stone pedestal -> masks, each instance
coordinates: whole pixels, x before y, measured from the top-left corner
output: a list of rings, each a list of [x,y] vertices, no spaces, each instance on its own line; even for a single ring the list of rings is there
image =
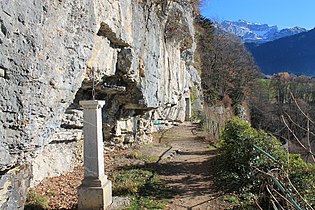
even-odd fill
[[[103,149],[102,126],[102,116],[101,109],[105,103],[104,101],[91,100],[89,101],[80,101],[80,105],[84,108],[84,125],[83,129],[84,135],[84,179],[81,185],[78,190],[79,200],[78,209],[83,210],[98,210],[102,209],[105,210],[112,202],[112,192],[111,181],[109,181],[104,173],[104,154]]]
[[[190,121],[191,115],[191,101],[189,97],[186,97],[185,100],[185,121]]]

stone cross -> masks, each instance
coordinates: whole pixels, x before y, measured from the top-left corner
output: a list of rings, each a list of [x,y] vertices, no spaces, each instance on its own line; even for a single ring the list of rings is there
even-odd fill
[[[86,101],[80,101],[79,104],[83,107],[84,111],[84,121],[83,125],[84,141],[84,178],[81,185],[78,189],[79,201],[78,205],[78,209],[83,210],[93,210],[106,209],[112,202],[112,196],[111,181],[107,179],[107,177],[104,172],[104,158],[103,145],[102,122],[102,115],[101,110],[105,103],[105,101],[91,100]]]

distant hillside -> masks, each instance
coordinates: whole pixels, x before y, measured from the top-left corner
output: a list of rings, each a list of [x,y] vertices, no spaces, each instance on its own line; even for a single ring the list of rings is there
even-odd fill
[[[271,42],[263,43],[265,44],[246,43],[247,47],[252,54],[263,73],[267,74],[271,74],[285,71],[290,73],[299,75],[301,74],[311,76],[315,76],[315,28],[310,31],[283,38]]]
[[[223,21],[221,24],[222,28],[226,31],[236,35],[237,36],[242,40],[245,42],[262,43],[273,41],[280,38],[297,34],[308,31],[304,28],[299,27],[287,28],[281,30],[280,31],[276,25],[272,26],[266,25],[268,24],[252,23],[244,20],[240,20],[238,21]]]

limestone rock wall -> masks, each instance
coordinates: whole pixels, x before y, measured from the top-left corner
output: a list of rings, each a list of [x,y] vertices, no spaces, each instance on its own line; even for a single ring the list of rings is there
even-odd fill
[[[96,20],[93,3],[89,0],[44,0],[40,1],[30,0],[1,0],[0,5],[0,67],[1,71],[0,78],[0,209],[22,209],[26,192],[32,175],[29,161],[40,153],[43,147],[49,143],[50,137],[60,125],[65,110],[73,100],[76,92],[80,87],[84,76],[87,61],[91,55],[94,44],[94,38]]]
[[[157,130],[162,122],[168,125],[183,121],[187,115],[187,101],[189,101],[189,88],[199,82],[195,70],[192,66],[194,47],[192,16],[192,8],[188,0],[45,0],[40,1],[30,0],[1,0],[0,5],[0,167],[0,209],[22,209],[28,187],[35,184],[46,176],[54,176],[71,169],[77,163],[81,162],[82,134],[82,111],[78,106],[78,101],[84,99],[92,99],[93,83],[95,91],[95,98],[107,101],[103,111],[104,133],[107,147],[125,147],[131,144],[151,141],[151,131]],[[196,83],[191,83],[192,77]]]
[[[73,105],[77,107],[78,101],[84,98],[92,97],[91,83],[94,78],[95,90],[95,98],[105,100],[104,125],[104,134],[107,146],[119,146],[124,148],[131,144],[142,142],[149,142],[151,138],[151,132],[160,129],[153,125],[162,121],[170,124],[185,121],[187,108],[186,104],[190,97],[189,90],[190,86],[195,84],[191,83],[192,75],[197,71],[192,67],[194,47],[194,32],[192,10],[189,1],[139,1],[128,1],[116,1],[102,5],[104,9],[100,10],[98,17],[104,17],[99,24],[99,30],[95,38],[96,47],[92,50],[92,55],[87,65],[88,69],[86,77]],[[111,15],[107,15],[106,11],[112,11]]]

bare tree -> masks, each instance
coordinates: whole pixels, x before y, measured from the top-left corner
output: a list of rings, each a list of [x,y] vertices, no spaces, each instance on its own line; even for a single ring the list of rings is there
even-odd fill
[[[227,95],[232,99],[233,103],[238,103],[243,101],[248,94],[250,89],[249,87],[252,82],[257,76],[257,68],[253,59],[244,46],[244,45],[238,38],[219,29],[217,25],[215,27],[210,20],[199,16],[196,21],[198,33],[197,34],[197,53],[199,57],[199,65],[202,71],[202,85],[206,102],[212,104],[223,99]]]
[[[259,85],[255,89],[250,101],[252,125],[256,128],[262,129],[272,133],[280,139],[284,143],[288,143],[290,152],[300,154],[305,161],[314,163],[315,134],[315,125],[313,119],[315,119],[314,101],[313,96],[315,82],[312,78],[290,75],[286,73],[282,73],[277,75],[272,76],[271,79],[263,79],[259,81]]]
[[[301,118],[306,122],[306,126],[302,125],[298,122],[296,122],[287,112],[286,114],[281,116],[282,120],[289,132],[291,138],[287,139],[289,141],[299,146],[300,150],[296,151],[295,151],[291,147],[292,152],[298,152],[302,155],[303,159],[307,161],[308,162],[315,163],[315,155],[313,151],[314,144],[315,140],[315,135],[313,130],[312,132],[312,128],[314,128],[314,121],[310,118],[309,114],[304,112],[297,101],[291,91],[291,97],[294,102],[300,113]]]

